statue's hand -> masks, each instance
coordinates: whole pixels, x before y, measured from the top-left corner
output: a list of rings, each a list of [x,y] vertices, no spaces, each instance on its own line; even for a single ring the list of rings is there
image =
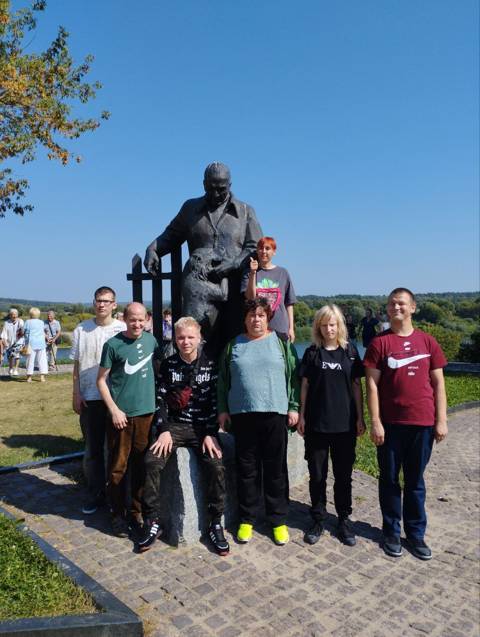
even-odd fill
[[[230,259],[226,259],[216,266],[211,270],[209,276],[210,280],[216,282],[220,282],[224,278],[228,276],[236,267],[234,260]]]
[[[144,261],[144,265],[146,269],[150,274],[155,275],[158,273],[159,262],[159,258],[155,250],[147,249],[146,254]]]

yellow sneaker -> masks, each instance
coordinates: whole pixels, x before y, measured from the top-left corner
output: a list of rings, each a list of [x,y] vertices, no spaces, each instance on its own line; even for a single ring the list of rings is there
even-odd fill
[[[238,529],[237,534],[237,540],[242,543],[247,543],[251,540],[252,536],[253,526],[252,524],[245,523],[241,523]]]
[[[281,525],[273,528],[273,537],[275,544],[280,545],[285,545],[289,540],[289,534],[288,529],[286,525]]]

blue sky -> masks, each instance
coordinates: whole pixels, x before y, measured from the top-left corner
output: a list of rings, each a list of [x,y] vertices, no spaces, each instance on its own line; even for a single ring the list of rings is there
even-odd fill
[[[186,198],[202,195],[202,170],[215,159],[231,166],[234,195],[254,206],[264,232],[278,239],[277,263],[289,268],[298,294],[379,294],[401,284],[419,292],[478,290],[479,209],[478,42],[479,6],[477,0],[351,0],[259,1],[182,0],[171,2],[113,0],[49,1],[29,50],[40,50],[53,38],[60,23],[71,33],[70,47],[78,62],[87,52],[96,55],[90,78],[100,80],[104,87],[94,102],[81,112],[87,115],[110,109],[111,119],[70,147],[83,156],[83,163],[62,167],[46,160],[41,149],[36,162],[22,166],[19,172],[30,179],[29,198],[36,209],[22,219],[9,215],[0,222],[2,273],[0,296],[85,302],[99,284],[113,285],[122,301],[131,297],[125,274],[136,251],[143,256],[147,244],[164,229]]]

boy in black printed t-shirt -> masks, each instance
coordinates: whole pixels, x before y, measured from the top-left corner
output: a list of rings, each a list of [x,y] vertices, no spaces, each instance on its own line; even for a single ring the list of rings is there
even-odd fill
[[[179,352],[162,361],[157,379],[157,425],[158,437],[145,456],[146,477],[143,500],[145,525],[137,546],[140,552],[148,550],[156,540],[159,530],[160,500],[162,473],[173,451],[179,447],[192,447],[197,453],[207,477],[207,502],[210,521],[208,535],[216,551],[223,556],[229,552],[229,544],[225,538],[221,522],[224,509],[225,491],[225,476],[221,448],[217,437],[218,427],[216,420],[216,388],[217,372],[214,364],[199,348],[201,339],[200,326],[193,317],[184,317],[175,323],[175,339]]]

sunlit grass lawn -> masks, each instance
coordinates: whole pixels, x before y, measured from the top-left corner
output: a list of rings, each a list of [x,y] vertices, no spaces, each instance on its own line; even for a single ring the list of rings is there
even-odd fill
[[[90,595],[78,587],[53,564],[49,562],[43,553],[29,537],[17,530],[16,523],[0,515],[0,620],[20,618],[24,617],[55,616],[98,612]]]
[[[452,407],[459,404],[480,400],[480,376],[469,374],[454,374],[445,377],[448,406]],[[357,457],[355,467],[375,477],[378,477],[378,468],[376,454],[376,448],[370,440],[368,432],[370,422],[366,408],[366,400],[364,400],[365,404],[365,414],[367,425],[367,433],[357,440],[357,449],[356,453]]]
[[[83,450],[83,445],[78,416],[73,412],[71,404],[72,386],[72,374],[50,375],[45,383],[40,383],[34,375],[33,383],[27,383],[24,377],[0,380],[0,466],[13,465],[28,461]]]

